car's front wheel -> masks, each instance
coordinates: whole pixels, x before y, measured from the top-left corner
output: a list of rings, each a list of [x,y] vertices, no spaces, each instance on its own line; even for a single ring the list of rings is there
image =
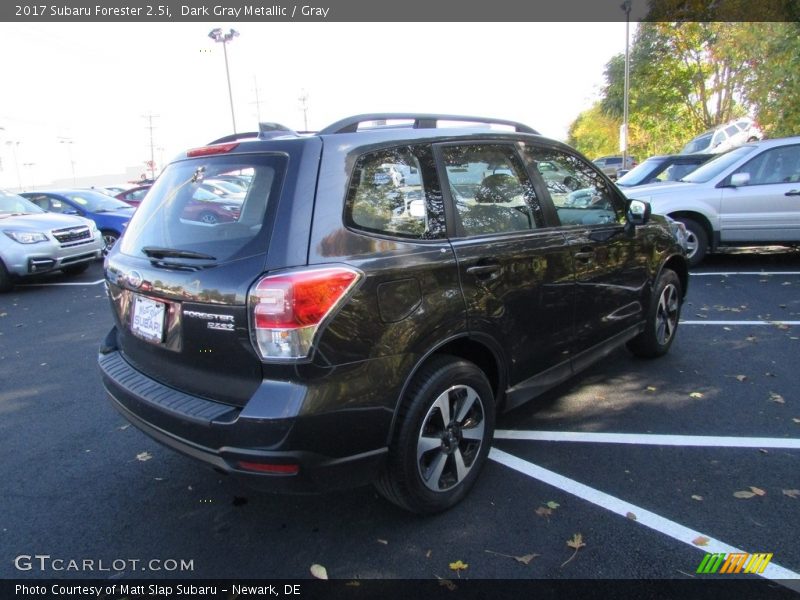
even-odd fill
[[[437,356],[421,369],[410,384],[397,416],[397,430],[389,449],[388,466],[375,485],[382,495],[399,506],[416,513],[434,513],[450,508],[464,498],[476,480],[486,460],[494,430],[495,414],[494,394],[485,374],[473,363],[450,356]]]
[[[687,257],[690,266],[695,266],[701,262],[706,256],[708,249],[708,235],[704,227],[695,220],[687,218],[677,218],[677,220],[683,223],[686,229],[687,239]]]
[[[664,269],[657,282],[644,331],[628,343],[628,347],[635,355],[646,358],[653,358],[664,355],[669,349],[675,337],[678,325],[682,300],[682,287],[678,275],[670,269]]]

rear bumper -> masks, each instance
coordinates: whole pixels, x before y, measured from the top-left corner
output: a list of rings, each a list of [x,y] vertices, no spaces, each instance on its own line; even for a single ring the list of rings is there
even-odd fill
[[[240,408],[185,394],[151,379],[127,363],[119,351],[105,344],[100,353],[99,362],[105,387],[116,409],[130,422],[160,443],[204,463],[218,471],[244,479],[249,486],[273,492],[305,493],[355,487],[372,482],[383,467],[387,453],[386,442],[391,424],[391,412],[383,407],[335,411],[322,414],[301,414],[302,403],[293,402],[296,411],[284,411],[280,417],[257,414],[250,404]],[[266,389],[275,394],[296,398],[303,395],[302,384],[265,381],[256,395],[262,402]],[[254,471],[254,462],[271,472]],[[281,398],[275,397],[275,403],[281,405]]]

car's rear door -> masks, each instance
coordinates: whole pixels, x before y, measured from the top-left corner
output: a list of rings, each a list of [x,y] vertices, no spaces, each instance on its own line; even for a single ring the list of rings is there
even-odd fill
[[[571,257],[563,234],[553,228],[547,228],[536,193],[515,143],[498,140],[439,144],[434,147],[450,220],[453,225],[451,238],[466,306],[469,332],[474,336],[493,340],[508,364],[509,404],[524,400],[535,393],[534,388],[569,372],[569,351],[573,329],[574,282]]]

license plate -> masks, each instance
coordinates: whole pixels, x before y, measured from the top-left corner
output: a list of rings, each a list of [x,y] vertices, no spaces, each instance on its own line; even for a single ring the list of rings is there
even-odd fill
[[[150,342],[159,343],[163,342],[164,323],[166,306],[165,303],[157,301],[141,296],[135,295],[131,323],[131,329],[133,334]]]

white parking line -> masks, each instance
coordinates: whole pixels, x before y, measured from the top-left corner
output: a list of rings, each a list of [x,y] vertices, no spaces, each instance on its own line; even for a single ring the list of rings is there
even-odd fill
[[[619,515],[630,521],[629,513],[635,516],[635,522],[672,538],[702,552],[711,553],[743,553],[744,551],[702,533],[660,516],[652,512],[585,485],[495,448],[491,448],[489,458],[518,472],[548,484]],[[785,580],[800,580],[800,575],[771,561],[760,576],[767,579],[776,581],[782,585],[794,590],[800,591],[800,584]],[[697,546],[692,542],[702,537],[709,540],[704,546]]]
[[[795,276],[800,275],[800,272],[790,271],[780,271],[770,272],[757,271],[753,272],[690,272],[690,276],[736,276],[740,275],[747,276]]]
[[[800,325],[800,321],[790,321],[776,320],[772,321],[758,320],[744,320],[732,321],[710,320],[681,320],[680,325],[712,325],[745,326],[765,326],[770,325],[775,326],[788,325],[786,326],[796,325]]]
[[[495,430],[494,439],[509,440],[595,443],[649,445],[691,447],[769,448],[800,449],[800,439],[786,438],[705,436],[615,433],[540,431]]]
[[[102,284],[106,280],[103,279],[92,282],[67,282],[45,283],[25,283],[20,287],[38,287],[61,286],[92,286]]]

